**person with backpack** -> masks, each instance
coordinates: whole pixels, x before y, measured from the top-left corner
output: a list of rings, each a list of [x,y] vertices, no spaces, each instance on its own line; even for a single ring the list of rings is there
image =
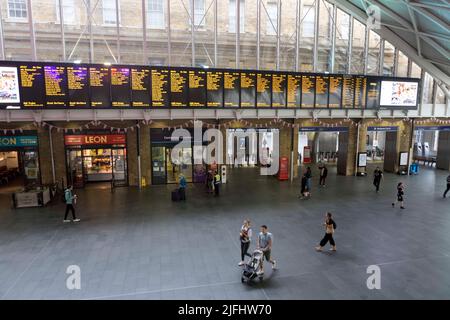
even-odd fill
[[[215,196],[218,197],[220,193],[220,188],[221,178],[220,174],[216,171],[215,175],[214,176],[214,188]]]
[[[67,219],[69,211],[71,211],[73,220],[73,222],[78,222],[81,220],[77,218],[76,218],[75,214],[74,203],[76,202],[77,196],[73,194],[72,189],[73,191],[73,186],[68,186],[66,190],[64,192],[64,201],[66,205],[65,215],[64,218],[63,222],[66,223],[71,221]]]
[[[376,192],[379,192],[380,184],[383,177],[383,172],[377,166],[374,172],[374,179],[373,184],[376,188]]]
[[[325,187],[326,180],[328,172],[328,170],[325,164],[321,163],[319,166],[319,186],[324,187]]]
[[[334,232],[336,228],[336,224],[334,220],[332,218],[332,214],[328,211],[325,218],[325,221],[323,225],[325,226],[325,235],[316,248],[316,250],[320,252],[326,244],[328,241],[332,247],[330,250],[332,251],[336,251],[336,245],[333,236]]]
[[[241,261],[239,262],[239,266],[241,266],[245,264],[244,260],[246,256],[251,257],[251,256],[248,252],[252,236],[252,230],[250,226],[250,219],[245,219],[241,227],[240,232],[241,253]]]
[[[397,186],[397,203],[400,203],[400,207],[401,209],[405,209],[404,204],[404,186],[402,182],[399,182]],[[393,202],[392,205],[392,207],[395,207],[396,202]]]
[[[446,180],[447,182],[447,186],[445,191],[443,195],[443,199],[444,197],[445,199],[448,192],[449,190],[450,192],[450,175],[449,175]]]

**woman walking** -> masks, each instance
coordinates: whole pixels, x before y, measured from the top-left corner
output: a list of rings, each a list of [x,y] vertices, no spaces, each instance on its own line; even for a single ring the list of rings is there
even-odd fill
[[[336,251],[336,245],[333,236],[334,232],[336,228],[336,224],[332,218],[332,215],[329,211],[326,215],[325,223],[323,225],[325,226],[325,230],[326,232],[324,237],[320,242],[319,246],[315,247],[317,251],[321,251],[328,241],[329,241],[331,246],[332,246],[331,251]]]
[[[404,204],[404,188],[405,188],[402,182],[399,182],[397,186],[397,203],[400,203],[400,207],[401,209],[405,209]],[[396,202],[393,202],[392,205],[392,207],[395,207]]]
[[[250,219],[245,219],[241,228],[240,233],[241,253],[241,261],[239,262],[239,266],[241,266],[245,264],[244,260],[246,256],[251,257],[251,256],[248,252],[252,236],[252,230],[250,226]]]

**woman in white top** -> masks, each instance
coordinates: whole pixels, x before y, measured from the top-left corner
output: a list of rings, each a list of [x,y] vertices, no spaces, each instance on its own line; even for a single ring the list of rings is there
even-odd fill
[[[245,256],[251,257],[251,256],[248,252],[252,236],[252,230],[250,226],[250,221],[251,220],[248,219],[244,220],[244,221],[240,231],[241,252],[241,261],[239,262],[239,266],[241,266],[245,264],[244,260]]]

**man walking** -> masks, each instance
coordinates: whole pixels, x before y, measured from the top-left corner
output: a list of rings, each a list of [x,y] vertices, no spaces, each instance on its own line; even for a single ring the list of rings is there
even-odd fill
[[[65,214],[63,222],[66,223],[71,221],[67,219],[67,218],[69,211],[71,211],[73,220],[73,222],[78,222],[81,220],[76,218],[75,214],[75,210],[73,205],[77,198],[77,196],[72,194],[73,187],[69,185],[65,191],[64,196],[66,207]]]
[[[379,192],[380,183],[383,177],[383,172],[378,168],[380,167],[376,167],[375,171],[374,172],[374,179],[373,184],[376,188],[376,192]]]
[[[447,187],[443,195],[443,199],[444,197],[445,199],[448,192],[449,190],[450,192],[450,174],[447,178]]]
[[[325,185],[328,172],[328,170],[325,164],[320,164],[319,167],[319,186],[320,186],[324,187]]]
[[[261,250],[263,253],[263,258],[261,262],[260,269],[257,274],[262,274],[264,273],[264,269],[263,264],[264,258],[272,264],[272,269],[275,270],[276,268],[276,261],[271,258],[271,252],[273,240],[273,236],[272,234],[268,232],[268,228],[266,225],[262,225],[258,237],[257,249]]]

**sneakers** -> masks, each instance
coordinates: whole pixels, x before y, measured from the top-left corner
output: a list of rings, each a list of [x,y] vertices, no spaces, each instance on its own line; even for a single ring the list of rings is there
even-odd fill
[[[64,218],[63,223],[67,223],[72,221],[66,219],[65,219]]]
[[[395,207],[395,203],[392,203],[392,207]]]
[[[321,250],[323,249],[319,246],[314,248],[316,249],[315,250],[319,252],[323,251]]]
[[[272,269],[275,270],[277,269],[277,262],[274,260],[272,264]]]
[[[74,219],[73,222],[77,222],[81,221],[81,220],[77,218],[78,219]]]
[[[244,261],[240,261],[238,265],[241,266],[245,264],[245,262]]]
[[[328,250],[335,252],[336,251],[336,247],[333,247]]]
[[[405,207],[403,206],[399,207],[402,209],[405,209]]]

